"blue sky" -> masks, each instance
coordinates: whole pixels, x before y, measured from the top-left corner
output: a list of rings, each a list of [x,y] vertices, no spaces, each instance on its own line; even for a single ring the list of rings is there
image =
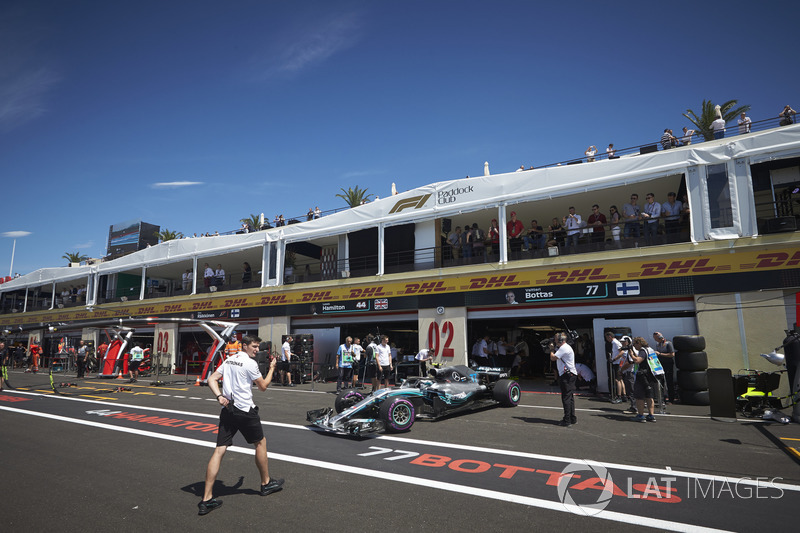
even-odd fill
[[[787,103],[800,110],[800,70],[796,65],[800,39],[793,28],[800,12],[795,2],[702,1],[641,2],[425,1],[66,1],[6,0],[0,4],[0,168],[5,202],[0,224],[0,273],[8,274],[15,235],[14,271],[24,274],[42,267],[63,266],[66,251],[99,257],[105,254],[109,225],[135,218],[186,234],[232,230],[249,214],[300,216],[313,206],[326,210],[344,206],[339,189],[358,186],[385,198],[393,181],[401,191],[438,181],[482,174],[485,160],[495,174],[581,156],[588,145],[626,147],[658,139],[666,126],[677,130],[688,124],[682,113],[708,99],[718,103],[733,99],[750,106],[753,121],[775,116]]]

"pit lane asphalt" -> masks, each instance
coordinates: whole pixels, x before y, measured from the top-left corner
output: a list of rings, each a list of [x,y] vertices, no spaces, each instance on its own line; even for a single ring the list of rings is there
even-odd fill
[[[240,439],[224,459],[216,493],[226,504],[206,517],[195,515],[205,469],[216,436],[209,430],[219,411],[207,388],[173,384],[152,388],[146,378],[130,385],[121,380],[77,379],[60,375],[54,381],[73,381],[81,387],[59,388],[69,399],[48,394],[47,376],[11,372],[10,381],[17,389],[0,392],[0,470],[3,474],[0,525],[4,531],[148,530],[181,531],[205,526],[233,528],[264,525],[278,531],[343,531],[359,527],[451,531],[529,527],[594,531],[709,528],[748,530],[785,525],[800,497],[800,462],[794,448],[800,448],[799,427],[745,420],[730,424],[709,420],[707,407],[670,406],[670,416],[659,416],[656,424],[635,423],[621,411],[626,407],[590,397],[577,398],[579,424],[570,428],[559,427],[560,401],[558,394],[526,393],[517,409],[492,408],[435,422],[418,421],[409,433],[362,440],[326,435],[306,430],[305,411],[333,405],[335,384],[302,385],[296,388],[271,387],[266,393],[254,392],[267,435],[271,474],[287,479],[285,491],[263,498],[257,495],[258,481],[249,447]],[[561,502],[553,478],[577,459],[596,461],[600,466],[573,465],[572,487],[584,483],[583,490],[568,490],[575,499],[608,494],[607,519],[569,513]],[[597,489],[602,467],[614,484],[606,492]],[[660,496],[669,477],[681,501]],[[545,384],[523,382],[524,390],[550,391]],[[763,481],[738,484],[707,475]],[[649,500],[631,498],[643,492],[653,478]],[[105,392],[122,385],[131,391]],[[157,416],[165,426],[151,422]]]

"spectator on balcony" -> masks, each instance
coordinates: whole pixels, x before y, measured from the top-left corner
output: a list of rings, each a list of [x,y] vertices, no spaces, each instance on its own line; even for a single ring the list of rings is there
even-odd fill
[[[473,255],[477,257],[482,257],[484,262],[488,259],[485,245],[486,235],[484,231],[480,229],[477,223],[473,223],[472,228],[472,243]]]
[[[616,159],[620,157],[615,155],[616,151],[614,147],[613,143],[610,143],[606,149],[607,157],[610,161],[610,159]]]
[[[490,228],[488,232],[488,236],[491,243],[492,249],[491,253],[495,254],[499,254],[499,239],[500,235],[499,226],[497,219],[492,219],[490,223]]]
[[[461,257],[460,253],[462,242],[461,236],[462,230],[460,226],[456,226],[456,228],[448,235],[447,240],[449,245],[451,249],[453,259],[457,259]]]
[[[585,154],[587,158],[587,162],[593,162],[595,161],[595,157],[597,153],[597,149],[595,145],[590,145],[585,152]]]
[[[742,112],[738,121],[738,131],[740,135],[752,132],[751,131],[751,118],[747,117],[745,112]]]
[[[563,247],[565,239],[566,233],[563,227],[556,216],[551,220],[551,224],[548,228],[550,238],[550,242],[548,242],[548,246],[558,246]]]
[[[517,219],[516,212],[512,211],[511,214],[511,219],[507,223],[507,231],[510,249],[511,252],[520,252],[522,245],[522,233],[524,229],[523,223]]]
[[[661,204],[655,201],[654,194],[649,192],[646,196],[646,203],[644,207],[644,211],[641,215],[644,222],[645,233],[645,237],[647,244],[655,244],[658,238],[659,221],[661,216]]]
[[[542,227],[538,225],[538,221],[534,219],[535,220],[531,220],[531,225],[523,239],[524,243],[523,251],[546,248],[546,237]]]
[[[792,109],[789,105],[786,105],[783,110],[779,115],[782,119],[780,122],[780,126],[784,126],[794,124],[794,116],[796,115],[796,111]]]
[[[663,149],[664,150],[670,149],[677,146],[677,139],[672,135],[672,131],[669,128],[665,129],[660,141]]]
[[[464,230],[461,235],[461,246],[462,254],[464,258],[471,258],[473,250],[473,232],[471,227],[467,223],[464,227]]]
[[[620,222],[621,218],[620,214],[616,205],[611,205],[609,209],[610,209],[610,225],[613,243],[616,248],[621,248],[621,231]]]
[[[725,129],[726,123],[724,119],[720,117],[716,118],[711,124],[711,128],[713,129],[715,139],[721,139],[725,137]]]
[[[563,218],[563,222],[567,230],[567,245],[577,248],[581,232],[582,222],[581,216],[577,214],[574,207],[570,205],[568,215]]]
[[[223,286],[225,279],[225,272],[221,265],[222,264],[218,264],[214,274],[215,281],[215,285],[219,287]]]
[[[245,284],[250,282],[252,278],[252,271],[251,267],[248,262],[244,262],[243,265],[242,279],[242,283]]]
[[[245,221],[243,221],[239,233],[241,234],[245,234],[250,232],[250,228],[248,223]]]
[[[664,218],[666,239],[667,243],[677,242],[680,231],[680,216],[682,209],[682,203],[676,199],[676,192],[668,192],[668,200],[661,205],[661,214]]]
[[[607,224],[607,220],[604,214],[600,211],[598,203],[592,206],[592,214],[588,217],[587,222],[588,227],[591,229],[590,240],[594,247],[602,250],[605,239],[605,225]]]
[[[314,212],[314,219],[317,219],[321,217],[321,211],[319,207],[317,206],[316,205]]]
[[[314,216],[314,210],[311,208],[310,207],[307,213],[307,221],[309,221],[313,220]]]
[[[208,263],[204,263],[204,287],[207,288],[214,284],[214,272],[211,268]]]
[[[190,272],[191,272],[188,268],[182,275],[182,290],[184,291],[188,291],[190,284],[191,275]]]
[[[641,232],[640,221],[640,206],[637,205],[638,201],[638,194],[633,193],[630,198],[630,202],[623,205],[622,217],[625,223],[625,228],[624,235],[626,239],[634,237],[639,239]]]
[[[692,141],[692,137],[695,133],[695,130],[686,128],[688,127],[683,127],[683,134],[680,140],[680,146],[686,146],[691,145]]]

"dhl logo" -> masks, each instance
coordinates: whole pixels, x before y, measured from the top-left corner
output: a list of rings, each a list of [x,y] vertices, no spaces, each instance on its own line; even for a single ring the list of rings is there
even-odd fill
[[[332,294],[333,291],[320,291],[305,293],[303,293],[301,300],[303,302],[326,301],[335,299]]]
[[[418,209],[424,206],[431,194],[427,194],[413,197],[401,200],[396,203],[388,213],[391,214],[399,212],[405,209],[410,208]]]
[[[442,292],[448,290],[443,281],[436,281],[438,282],[418,283],[414,283],[406,284],[404,290],[398,293],[402,295],[419,294],[437,292]]]
[[[273,305],[284,304],[288,302],[286,295],[275,295],[271,296],[262,296],[260,300],[260,305]]]
[[[247,306],[247,298],[237,298],[235,299],[228,299],[224,301],[223,306],[226,308]]]
[[[377,287],[361,288],[356,288],[350,289],[350,292],[348,298],[352,299],[367,298],[378,297],[387,295],[382,285]]]
[[[516,275],[504,275],[502,276],[494,276],[486,278],[471,278],[469,288],[471,290],[479,289],[496,288],[511,287],[520,285],[520,281],[516,281]]]

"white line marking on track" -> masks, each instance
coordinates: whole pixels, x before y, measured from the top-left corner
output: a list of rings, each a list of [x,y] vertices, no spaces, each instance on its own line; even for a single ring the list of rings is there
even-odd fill
[[[562,503],[497,491],[438,481],[381,471],[276,453],[270,453],[271,459],[342,472],[404,483],[429,488],[435,488],[446,491],[536,507],[564,513],[570,513]],[[8,407],[0,405],[1,410],[115,431],[210,448],[216,447],[214,442],[158,433],[62,416]],[[629,514],[603,510],[591,517],[673,531],[688,532],[723,532],[723,530]],[[237,446],[229,446],[228,451],[250,455],[254,455],[254,450]]]
[[[384,440],[471,451],[559,462],[567,464],[578,462],[601,466],[614,469],[647,473],[677,475],[684,477],[724,482],[758,486],[759,482],[757,479],[720,476],[693,472],[643,466],[605,462],[588,459],[573,458],[532,453],[513,450],[500,449],[433,441],[386,435],[377,435],[374,440]],[[124,407],[134,409],[161,412],[214,419],[218,420],[218,414],[209,414],[178,410],[134,405],[72,397],[58,396],[22,391],[16,391],[20,393],[50,399],[82,402],[94,404],[106,405],[116,408]],[[311,426],[274,422],[262,421],[262,425],[307,431],[324,432],[324,430]],[[793,491],[800,492],[800,485],[793,485],[781,483],[771,483],[772,487]]]

